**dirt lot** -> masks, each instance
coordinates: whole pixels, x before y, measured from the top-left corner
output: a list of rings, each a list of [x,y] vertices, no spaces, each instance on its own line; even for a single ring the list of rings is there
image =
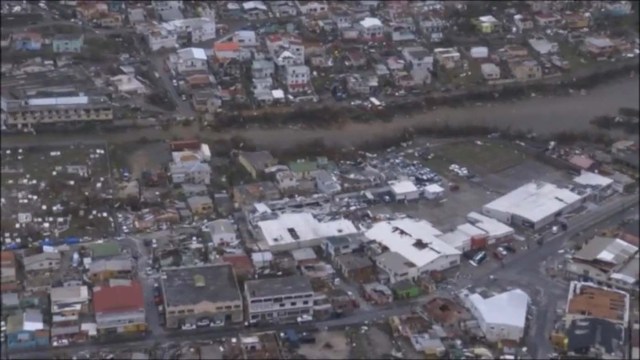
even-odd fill
[[[347,338],[344,331],[324,331],[316,334],[316,344],[303,344],[297,352],[309,359],[346,359],[349,357],[350,347],[347,342]]]
[[[377,327],[363,328],[351,330],[349,332],[349,336],[351,340],[352,346],[348,359],[374,359],[389,358],[393,348],[393,345],[389,334]]]

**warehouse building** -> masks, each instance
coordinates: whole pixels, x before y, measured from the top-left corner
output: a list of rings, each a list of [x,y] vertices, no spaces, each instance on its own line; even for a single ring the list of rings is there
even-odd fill
[[[350,221],[342,218],[328,221],[321,221],[317,219],[310,213],[285,213],[279,215],[275,218],[258,222],[257,224],[258,234],[266,243],[268,250],[274,252],[289,251],[294,249],[307,247],[320,246],[324,239],[335,236],[342,236],[357,233],[358,231],[354,224]]]
[[[406,279],[417,279],[420,275],[435,271],[441,271],[459,265],[461,252],[438,238],[442,233],[425,220],[403,219],[375,223],[365,234],[366,237],[387,248],[388,251],[375,258],[376,265],[390,276],[388,280],[392,283]]]
[[[282,323],[295,322],[298,318],[303,317],[308,318],[313,316],[314,296],[314,292],[309,278],[298,275],[293,276],[252,280],[245,282],[245,294],[248,306],[248,321],[252,324],[259,322],[277,322]]]
[[[461,293],[461,297],[465,305],[478,320],[480,327],[488,341],[497,342],[505,340],[509,340],[519,342],[523,336],[526,324],[528,307],[530,300],[529,296],[523,291],[519,289],[515,289],[499,294],[485,297],[477,293],[470,294],[466,289]]]
[[[390,181],[389,184],[395,200],[398,201],[406,201],[415,200],[420,197],[420,190],[416,187],[414,183],[408,180],[401,180],[397,181]]]
[[[535,181],[526,184],[515,190],[485,205],[482,210],[483,214],[507,224],[511,224],[537,230],[551,223],[564,214],[579,207],[585,201],[584,197],[568,189],[560,188],[553,184]]]

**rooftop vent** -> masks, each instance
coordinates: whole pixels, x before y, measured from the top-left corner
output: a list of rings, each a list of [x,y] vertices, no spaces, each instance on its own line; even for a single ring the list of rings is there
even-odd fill
[[[194,275],[194,283],[195,287],[203,287],[206,285],[204,276],[199,274],[195,274],[197,275]]]

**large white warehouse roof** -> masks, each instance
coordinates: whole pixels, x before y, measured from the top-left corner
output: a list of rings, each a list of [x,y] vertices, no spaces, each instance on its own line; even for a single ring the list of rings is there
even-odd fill
[[[567,189],[560,188],[553,184],[542,182],[530,182],[499,198],[490,203],[485,205],[485,208],[496,211],[516,215],[531,221],[536,222],[562,210],[568,206],[580,200],[581,196]]]
[[[423,220],[407,219],[381,222],[374,224],[372,228],[365,232],[365,236],[387,247],[390,251],[399,253],[418,267],[422,267],[432,262],[441,256],[452,255],[459,255],[462,253],[435,236],[443,234],[428,222]]]

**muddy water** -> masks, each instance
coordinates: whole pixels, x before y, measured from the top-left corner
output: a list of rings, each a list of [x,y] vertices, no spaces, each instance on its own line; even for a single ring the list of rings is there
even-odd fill
[[[589,122],[594,116],[615,113],[621,107],[639,108],[639,85],[638,76],[607,83],[592,89],[585,95],[581,95],[577,92],[570,96],[556,97],[535,97],[514,102],[497,102],[461,108],[440,108],[423,113],[399,117],[388,123],[379,122],[366,124],[350,123],[339,128],[300,130],[286,128],[276,129],[256,129],[232,130],[219,133],[208,130],[200,131],[194,127],[188,128],[179,126],[169,131],[157,129],[134,129],[121,133],[97,134],[50,134],[7,136],[2,136],[2,145],[6,146],[94,140],[105,140],[111,142],[125,142],[136,141],[143,137],[150,139],[169,139],[176,137],[185,138],[199,136],[204,139],[211,140],[239,135],[248,138],[261,148],[282,148],[322,137],[327,144],[344,145],[357,145],[364,141],[383,136],[388,136],[402,131],[407,127],[419,127],[423,125],[448,123],[452,125],[486,125],[536,131],[540,134],[569,130],[580,131],[593,129]]]

